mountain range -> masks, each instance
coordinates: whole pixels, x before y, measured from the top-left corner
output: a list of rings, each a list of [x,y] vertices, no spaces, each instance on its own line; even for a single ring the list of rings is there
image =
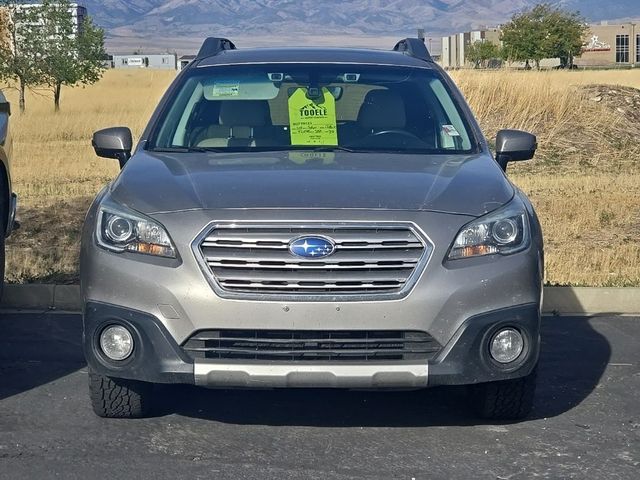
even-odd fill
[[[227,36],[234,39],[242,38],[245,44],[260,45],[266,43],[292,43],[306,44],[323,37],[340,38],[365,37],[371,39],[414,34],[416,28],[425,28],[428,35],[436,37],[465,30],[504,23],[515,13],[534,5],[541,0],[269,0],[81,0],[96,23],[107,30],[107,44],[119,49],[139,46],[159,50],[180,50],[191,49],[207,36]],[[640,0],[555,0],[557,4],[570,10],[579,10],[589,21],[640,18]]]

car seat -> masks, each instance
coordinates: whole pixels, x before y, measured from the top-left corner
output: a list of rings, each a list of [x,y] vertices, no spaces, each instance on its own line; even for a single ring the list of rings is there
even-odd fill
[[[269,105],[267,101],[259,100],[228,100],[220,102],[219,123],[222,128],[214,128],[209,130],[206,136],[195,145],[199,147],[229,147],[256,146],[256,143],[260,143],[260,135],[256,135],[256,129],[271,126],[271,118]]]

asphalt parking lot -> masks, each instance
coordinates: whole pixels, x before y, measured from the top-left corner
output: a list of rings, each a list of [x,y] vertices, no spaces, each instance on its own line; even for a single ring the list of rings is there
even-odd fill
[[[87,397],[86,372],[81,349],[81,316],[55,313],[0,313],[0,478],[78,478],[146,478],[339,479],[389,479],[458,478],[462,479],[579,478],[633,479],[640,475],[640,317],[546,317],[543,324],[543,342],[538,393],[534,412],[528,420],[517,423],[486,424],[469,414],[464,388],[442,388],[413,392],[361,392],[318,390],[274,391],[216,391],[178,385],[157,389],[159,405],[154,418],[139,420],[104,420],[93,415]]]

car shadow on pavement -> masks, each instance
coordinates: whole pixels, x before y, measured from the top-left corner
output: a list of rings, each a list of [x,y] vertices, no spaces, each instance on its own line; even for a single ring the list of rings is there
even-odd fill
[[[405,427],[439,425],[471,425],[481,423],[496,423],[478,421],[469,408],[466,387],[440,387],[418,391],[388,392],[304,389],[299,390],[210,390],[189,386],[163,385],[156,388],[158,404],[154,416],[178,415],[233,424],[252,425],[285,425],[339,427]],[[78,371],[85,366],[82,350],[81,317],[77,315],[49,314],[32,315],[22,314],[0,314],[0,400],[34,389]],[[534,410],[529,419],[554,417],[570,410],[587,398],[597,385],[609,361],[611,349],[607,339],[592,326],[594,320],[584,317],[544,317],[542,331],[542,350],[540,362],[538,387]],[[89,409],[88,391],[83,387],[83,391],[71,391],[68,395],[84,396]]]
[[[440,387],[418,391],[390,392],[323,390],[212,390],[183,386],[160,386],[157,397],[163,399],[156,412],[158,416],[173,414],[234,424],[318,426],[325,427],[407,427],[437,425],[471,425],[481,423],[494,424],[494,421],[482,421],[473,415],[465,387]],[[554,417],[570,410],[587,398],[597,385],[609,361],[611,349],[607,339],[592,327],[590,319],[585,317],[544,317],[542,331],[542,350],[539,368],[537,395],[534,410],[527,420]]]
[[[82,324],[80,315],[64,314],[0,313],[0,400],[27,391],[58,379],[77,371],[85,366],[85,362],[82,349]]]

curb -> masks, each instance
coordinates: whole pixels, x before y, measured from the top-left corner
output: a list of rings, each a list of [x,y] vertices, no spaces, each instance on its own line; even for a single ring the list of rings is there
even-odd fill
[[[563,315],[603,315],[607,314],[616,315],[636,315],[640,314],[640,287],[618,287],[614,288],[600,287],[544,287],[543,313],[549,313]]]
[[[5,284],[3,292],[0,307],[7,309],[23,309],[62,310],[74,312],[80,312],[82,309],[82,305],[79,285],[30,284],[26,285],[14,284]]]
[[[551,287],[544,287],[543,313],[568,316],[573,315],[640,315],[640,288],[636,287],[605,288],[593,287]],[[78,285],[31,284],[26,285],[9,284],[5,285],[0,307],[7,309],[22,309],[61,310],[75,312],[80,312],[82,308],[80,289]]]

